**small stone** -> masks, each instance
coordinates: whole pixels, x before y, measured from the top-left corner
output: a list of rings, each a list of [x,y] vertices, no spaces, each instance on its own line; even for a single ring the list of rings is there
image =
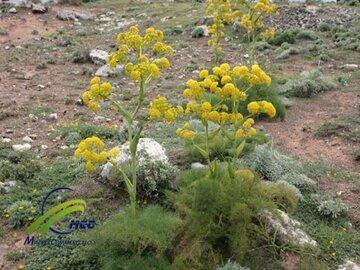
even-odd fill
[[[32,4],[32,12],[36,14],[39,14],[47,12],[47,10],[48,10],[46,6],[40,3],[36,4]]]
[[[17,181],[13,181],[15,180],[11,181],[7,181],[3,183],[4,182],[0,182],[0,190],[6,193],[10,193],[16,186],[17,185]]]
[[[360,67],[356,64],[346,64],[342,66],[342,69],[344,69],[348,71],[354,71],[358,69]]]
[[[96,71],[95,76],[106,77],[108,77],[114,75],[118,75],[122,74],[123,66],[124,65],[119,65],[114,69],[111,68],[107,65],[105,65],[101,67]]]
[[[14,8],[10,8],[8,11],[8,13],[12,13],[13,14],[17,13],[17,12],[16,8],[12,7]]]
[[[194,169],[202,169],[207,168],[207,165],[201,164],[203,163],[195,162],[191,164],[191,168]]]
[[[61,144],[60,149],[65,150],[69,148],[67,145],[62,145]]]
[[[58,119],[58,117],[57,113],[52,113],[48,115],[48,119],[54,121]]]
[[[77,19],[86,20],[90,20],[94,17],[91,14],[82,12],[78,12],[69,10],[63,10],[57,14],[57,18],[61,20],[72,20],[76,21]]]
[[[38,119],[38,117],[33,114],[29,114],[29,116],[28,116],[32,122],[36,122]]]
[[[27,72],[24,76],[24,79],[27,80],[31,80],[33,76],[32,74],[28,73]]]
[[[349,260],[347,260],[344,264],[339,266],[337,270],[360,270],[360,266],[357,264]]]
[[[102,116],[95,116],[94,119],[94,121],[99,122],[106,122],[107,118],[106,120],[106,117]]]
[[[90,51],[89,55],[92,61],[96,64],[106,64],[108,59],[109,55],[106,51],[94,49]]]
[[[43,150],[47,150],[48,148],[48,146],[46,145],[41,145],[41,149]]]
[[[23,139],[24,142],[28,143],[32,143],[33,141],[33,139],[28,136],[25,136]]]
[[[2,142],[5,143],[10,143],[11,141],[11,139],[9,138],[2,138]]]
[[[45,85],[40,84],[36,86],[39,88],[42,89],[46,88],[45,87]]]
[[[22,152],[29,151],[31,149],[31,145],[29,143],[26,143],[22,144],[18,144],[12,145],[12,149],[16,152]]]

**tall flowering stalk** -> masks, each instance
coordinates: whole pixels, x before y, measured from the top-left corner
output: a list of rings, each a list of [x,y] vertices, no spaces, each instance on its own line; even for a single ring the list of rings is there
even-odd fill
[[[239,0],[235,8],[237,8],[240,10],[247,10],[243,13],[238,13],[240,21],[240,25],[246,29],[248,42],[252,45],[248,47],[250,63],[252,65],[255,61],[255,42],[260,39],[265,40],[272,39],[275,35],[275,27],[266,27],[263,21],[264,16],[274,15],[277,11],[277,6],[269,1],[271,0],[261,0],[255,1],[243,0]]]
[[[209,32],[211,37],[209,41],[208,40],[208,45],[214,48],[215,63],[219,63],[221,61],[223,53],[222,51],[221,40],[225,35],[224,31],[225,27],[225,24],[233,22],[233,21],[237,14],[232,11],[231,0],[208,0],[206,10],[206,14],[212,15],[214,19],[214,23],[209,27]]]
[[[123,104],[114,98],[111,84],[107,82],[100,84],[100,78],[96,77],[91,80],[90,85],[90,89],[84,92],[82,97],[85,104],[93,111],[97,111],[101,109],[101,103],[105,100],[109,100],[118,113],[125,119],[128,127],[128,139],[131,156],[130,162],[131,166],[131,175],[129,178],[126,174],[112,157],[116,156],[118,151],[114,149],[106,154],[99,154],[103,158],[91,158],[104,148],[104,143],[99,139],[93,139],[95,144],[84,148],[84,144],[87,144],[88,138],[80,143],[75,153],[76,156],[87,160],[86,167],[87,171],[92,171],[95,167],[110,161],[113,165],[122,175],[128,192],[130,197],[131,206],[131,210],[134,216],[136,213],[136,207],[137,181],[136,177],[137,161],[137,147],[143,126],[136,130],[134,128],[134,121],[137,117],[140,110],[144,107],[144,103],[147,87],[150,82],[157,79],[161,76],[161,71],[169,68],[170,63],[167,57],[173,54],[173,48],[164,42],[164,35],[162,31],[151,28],[146,29],[145,34],[140,36],[138,28],[133,26],[126,32],[120,33],[117,37],[118,50],[109,56],[108,63],[110,67],[114,68],[119,64],[124,64],[124,72],[138,87],[137,105],[132,110],[128,110]]]
[[[251,44],[248,48],[249,59],[251,64],[255,63],[255,42],[260,39],[265,40],[272,39],[275,35],[275,28],[271,27],[266,27],[263,22],[264,16],[267,16],[276,14],[277,6],[269,1],[271,0],[258,0],[254,1],[246,0],[238,0],[233,3],[229,0],[208,0],[207,4],[206,13],[213,16],[214,22],[209,28],[209,32],[211,36],[208,45],[214,47],[215,61],[218,64],[222,57],[222,52],[221,39],[225,37],[225,25],[233,22],[239,20],[242,27],[246,29],[248,42]]]
[[[199,78],[187,81],[183,96],[189,100],[185,108],[173,108],[168,103],[166,97],[161,97],[151,102],[149,110],[149,115],[151,119],[164,119],[168,123],[172,123],[176,117],[181,116],[193,117],[200,120],[204,128],[205,148],[195,142],[195,136],[201,135],[190,129],[189,123],[185,122],[181,128],[177,129],[176,134],[193,145],[208,162],[209,169],[211,174],[216,173],[217,163],[210,155],[210,142],[219,134],[228,140],[231,145],[230,159],[228,161],[229,174],[233,177],[235,175],[234,162],[240,155],[244,147],[246,140],[254,136],[257,131],[253,126],[255,122],[253,116],[260,114],[265,114],[272,118],[276,115],[276,109],[271,103],[263,100],[250,102],[247,106],[249,114],[244,117],[238,110],[239,104],[246,104],[248,93],[255,87],[260,84],[268,87],[271,83],[271,78],[257,65],[253,65],[250,70],[247,66],[236,66],[231,69],[229,64],[225,63],[218,66],[213,67],[211,71],[204,69],[199,74]],[[219,100],[215,105],[211,103],[208,93],[215,95]],[[218,128],[213,131],[209,131],[209,123],[211,122],[218,124]],[[168,112],[173,111],[170,118]]]

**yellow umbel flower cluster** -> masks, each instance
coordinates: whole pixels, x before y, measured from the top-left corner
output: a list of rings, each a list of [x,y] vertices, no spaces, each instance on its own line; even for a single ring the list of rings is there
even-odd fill
[[[247,106],[247,110],[248,110],[250,114],[255,114],[264,113],[268,115],[268,116],[272,118],[275,117],[276,113],[276,110],[272,103],[265,101],[253,101],[255,102],[250,102]]]
[[[253,3],[249,3],[249,1],[243,1],[244,3],[240,7],[243,11],[246,7],[246,12],[241,14],[239,19],[240,21],[240,25],[246,29],[249,34],[253,35],[252,37],[254,40],[254,32],[260,32],[260,36],[265,39],[270,39],[274,37],[275,33],[275,28],[271,27],[266,29],[266,28],[263,22],[264,15],[274,15],[277,11],[277,6],[269,1],[271,0],[258,0]]]
[[[177,129],[176,131],[176,135],[186,140],[193,140],[196,134],[196,133],[188,128],[190,127],[189,123],[185,123],[182,127]]]
[[[252,118],[249,118],[245,120],[245,121],[239,129],[235,132],[235,136],[238,138],[248,138],[253,136],[256,135],[256,129],[251,126],[253,126],[255,122]]]
[[[178,106],[175,108],[170,105],[167,100],[166,97],[160,97],[156,99],[155,99],[150,103],[149,114],[149,118],[152,120],[163,118],[164,119],[166,123],[172,123],[178,116],[183,114],[184,113],[184,109],[180,106]]]
[[[95,77],[91,79],[90,84],[90,88],[83,93],[82,98],[82,99],[84,103],[90,110],[95,111],[99,111],[101,102],[110,96],[112,92],[112,85],[108,82],[101,83],[101,81],[99,77]]]
[[[173,48],[165,43],[164,42],[164,35],[162,31],[155,29],[151,27],[146,30],[143,36],[139,34],[139,29],[133,25],[128,32],[120,33],[117,37],[118,50],[110,55],[108,61],[110,67],[115,68],[120,63],[125,63],[124,70],[126,75],[127,75],[135,82],[145,81],[151,79],[156,79],[160,77],[161,71],[170,67],[170,61],[166,58],[174,53]]]
[[[89,172],[93,171],[96,165],[105,164],[109,158],[114,158],[119,155],[119,148],[115,147],[109,151],[106,151],[104,142],[99,138],[95,136],[84,139],[78,145],[76,150],[74,156],[78,158],[82,158],[86,160],[85,168]]]
[[[232,112],[225,112],[229,109],[225,105],[217,106],[212,106],[210,102],[206,101],[202,102],[203,103],[198,103],[194,101],[190,101],[187,105],[185,111],[185,115],[196,115],[199,119],[216,123],[221,125],[230,124],[235,124],[239,119],[240,121],[243,117],[242,113]]]
[[[215,51],[215,55],[218,56],[221,54],[222,50],[220,43],[221,39],[225,36],[224,29],[226,24],[233,22],[236,15],[232,9],[231,0],[208,0],[207,3],[206,13],[214,18],[214,22],[208,29],[211,37],[209,41],[208,40],[208,45],[214,47]]]
[[[187,88],[183,91],[183,96],[190,99],[198,100],[202,99],[204,95],[207,91],[212,93],[222,100],[226,100],[227,99],[233,102],[245,101],[247,98],[246,90],[240,89],[236,86],[236,81],[240,80],[249,86],[247,88],[256,85],[263,84],[267,86],[271,85],[271,77],[266,74],[258,65],[252,65],[251,72],[247,66],[235,66],[232,70],[229,65],[230,64],[224,63],[219,66],[215,66],[212,70],[212,75],[209,70],[201,70],[199,74],[200,82],[192,79],[186,82]]]

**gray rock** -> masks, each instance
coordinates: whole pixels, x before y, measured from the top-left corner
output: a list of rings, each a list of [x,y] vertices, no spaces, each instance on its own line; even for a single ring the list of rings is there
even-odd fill
[[[78,19],[85,20],[89,20],[93,19],[93,17],[90,13],[73,11],[74,10],[62,10],[57,14],[57,18],[61,20],[74,20]]]
[[[33,141],[33,139],[28,136],[25,136],[23,139],[24,142],[28,143],[32,143]]]
[[[37,3],[39,4],[32,4],[32,11],[33,13],[37,13],[38,14],[47,12],[48,8],[44,5],[41,3]]]
[[[137,160],[139,165],[143,164],[147,160],[158,161],[163,163],[168,164],[168,158],[163,147],[157,142],[151,138],[140,138],[137,149]],[[119,165],[130,160],[131,159],[131,155],[128,142],[127,142],[120,146],[120,152],[119,156],[114,159]],[[110,163],[108,163],[103,166],[101,174],[102,178],[107,178],[110,172],[113,165]]]
[[[214,20],[213,16],[205,16],[201,18],[200,18],[198,22],[197,23],[197,24],[202,25],[212,25],[214,22]]]
[[[29,143],[26,143],[22,144],[18,144],[12,145],[12,149],[16,152],[22,152],[29,151],[31,149],[31,145]]]
[[[9,193],[16,187],[17,183],[17,181],[8,181],[4,182],[0,182],[0,191],[5,193]]]
[[[307,233],[302,230],[300,222],[296,220],[291,218],[284,212],[280,210],[277,210],[280,218],[276,216],[272,213],[268,211],[264,211],[259,217],[268,225],[267,229],[270,234],[275,234],[280,242],[285,243],[291,243],[297,246],[302,247],[308,246],[313,247],[317,247],[317,242],[310,237]]]
[[[344,264],[339,266],[337,270],[360,270],[360,266],[357,264],[349,260],[347,260]]]
[[[58,119],[58,117],[57,113],[52,113],[48,115],[48,120],[54,121]]]
[[[203,164],[199,162],[195,162],[191,164],[191,168],[194,169],[203,169],[208,167],[208,166]]]
[[[90,51],[89,55],[92,61],[96,64],[106,64],[108,59],[109,55],[106,51],[94,49]]]
[[[8,11],[8,13],[12,13],[13,14],[17,13],[17,12],[16,8],[12,7],[14,8],[10,8]]]
[[[346,64],[341,67],[341,68],[346,70],[349,71],[354,71],[358,69],[360,67],[356,64]]]
[[[107,65],[105,65],[101,67],[96,71],[95,76],[106,77],[118,75],[122,74],[123,69],[123,65],[119,65],[114,69],[111,68]]]

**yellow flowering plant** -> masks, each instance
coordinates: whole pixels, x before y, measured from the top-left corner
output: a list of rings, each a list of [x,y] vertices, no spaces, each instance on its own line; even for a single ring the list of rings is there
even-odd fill
[[[75,153],[76,157],[83,158],[86,162],[85,168],[90,172],[96,167],[110,161],[116,169],[120,171],[123,176],[126,187],[130,197],[132,213],[135,215],[136,209],[136,203],[137,183],[136,179],[137,157],[137,147],[144,122],[140,124],[140,128],[135,130],[133,126],[134,121],[137,117],[140,110],[144,107],[144,103],[147,87],[150,82],[159,78],[162,72],[170,67],[170,63],[167,57],[171,56],[174,52],[171,46],[164,42],[164,35],[162,31],[149,27],[142,36],[137,27],[133,26],[128,31],[118,34],[117,39],[117,50],[111,54],[108,59],[108,63],[111,68],[115,68],[120,64],[124,64],[123,68],[125,75],[131,79],[138,87],[138,92],[136,106],[131,111],[124,106],[119,101],[115,99],[116,95],[112,92],[112,85],[108,82],[101,82],[100,77],[95,77],[91,80],[89,89],[84,92],[82,96],[83,102],[91,111],[100,111],[102,102],[106,100],[110,101],[113,107],[123,117],[127,124],[128,130],[128,141],[130,146],[131,160],[131,177],[129,178],[118,165],[113,158],[118,155],[118,149],[114,148],[109,151],[105,151],[105,145],[99,138],[95,137],[87,138],[79,144]],[[165,113],[168,119],[173,118],[170,111]]]
[[[274,38],[276,32],[274,27],[267,27],[264,23],[264,16],[272,16],[277,14],[277,7],[274,3],[273,5],[270,0],[258,0],[254,1],[244,0],[238,0],[234,8],[242,11],[237,13],[239,21],[241,26],[246,29],[248,42],[251,42],[251,46],[248,47],[249,53],[250,64],[253,64],[255,61],[255,42],[260,39],[265,40],[269,40]]]
[[[213,24],[209,27],[210,39],[208,42],[208,45],[214,48],[215,59],[215,63],[221,62],[222,55],[222,51],[221,40],[225,35],[224,29],[226,24],[233,22],[238,12],[234,13],[232,9],[232,5],[230,0],[208,0],[207,3],[206,14],[212,15],[214,20]]]
[[[253,65],[250,69],[246,66],[236,66],[231,69],[229,64],[225,63],[208,70],[205,69],[199,72],[199,78],[188,80],[182,95],[189,100],[185,108],[179,107],[173,107],[169,105],[165,97],[161,97],[152,101],[149,110],[149,117],[152,119],[163,119],[167,123],[171,123],[179,116],[185,116],[199,119],[204,127],[204,132],[205,148],[195,142],[194,138],[199,135],[196,131],[191,130],[189,123],[185,122],[182,126],[176,130],[176,134],[193,145],[207,161],[210,169],[211,174],[216,172],[216,161],[211,159],[209,144],[215,136],[220,135],[227,139],[231,146],[231,156],[228,162],[228,167],[230,175],[234,176],[234,162],[240,155],[244,147],[246,140],[256,135],[256,130],[253,126],[255,122],[253,117],[260,114],[264,114],[272,118],[276,116],[276,110],[272,103],[265,100],[253,101],[247,104],[247,108],[248,114],[245,116],[238,111],[239,104],[247,102],[248,94],[252,89],[258,85],[270,86],[271,82],[271,78],[257,65]],[[218,128],[212,131],[209,130],[209,122],[217,124]],[[212,94],[218,98],[215,104],[210,100]],[[243,88],[236,87],[241,84]]]
[[[260,39],[265,40],[272,39],[275,35],[275,27],[266,27],[263,22],[264,16],[268,16],[276,14],[277,10],[277,6],[269,1],[271,0],[258,0],[254,1],[248,0],[238,0],[234,2],[227,0],[208,0],[207,4],[206,13],[213,16],[215,22],[209,27],[210,39],[207,45],[214,47],[215,57],[215,62],[218,63],[221,58],[222,53],[221,40],[225,35],[224,28],[225,30],[225,25],[233,22],[239,20],[241,26],[246,29],[248,42],[251,42],[251,46],[248,47],[250,60],[250,64],[254,64],[255,46],[255,42]]]

